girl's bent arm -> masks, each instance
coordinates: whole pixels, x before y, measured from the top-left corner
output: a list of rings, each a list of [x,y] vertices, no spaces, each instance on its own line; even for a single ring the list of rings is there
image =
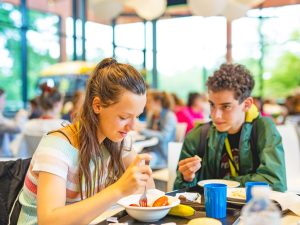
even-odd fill
[[[38,224],[42,225],[47,224],[65,225],[70,224],[88,224],[94,219],[119,200],[123,195],[116,185],[112,185],[104,189],[98,193],[94,196],[76,203],[65,206],[66,198],[66,181],[62,178],[53,174],[45,172],[40,172],[38,180],[37,202]]]

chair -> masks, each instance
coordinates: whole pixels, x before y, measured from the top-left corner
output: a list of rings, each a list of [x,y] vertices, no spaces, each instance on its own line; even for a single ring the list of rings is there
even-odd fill
[[[295,125],[291,124],[288,124],[284,125],[276,126],[282,138],[282,142],[285,154],[285,164],[286,168],[287,184],[287,191],[294,192],[298,194],[300,193],[300,176],[299,178],[300,170],[300,152],[299,137],[297,132],[297,128]]]
[[[42,135],[35,135],[23,134],[17,138],[10,146],[15,156],[19,158],[27,158],[32,157],[32,156],[36,149],[39,143],[42,138]]]
[[[183,122],[179,122],[181,123],[177,123],[176,126],[176,142],[183,142],[186,132],[187,128],[187,123]]]
[[[24,139],[27,146],[27,151],[29,155],[27,155],[31,157],[37,148],[43,136],[39,136],[24,134]]]
[[[179,159],[183,143],[181,142],[169,142],[168,145],[168,168],[163,169],[159,170],[153,172],[153,176],[154,180],[159,180],[157,181],[163,182],[167,184],[166,191],[168,191],[168,192],[173,190],[173,186],[176,176],[176,172]]]

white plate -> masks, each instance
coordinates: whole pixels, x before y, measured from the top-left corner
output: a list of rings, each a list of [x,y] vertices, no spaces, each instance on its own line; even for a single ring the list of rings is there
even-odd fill
[[[198,181],[198,185],[204,187],[205,184],[217,183],[224,184],[225,184],[229,187],[227,188],[232,188],[240,186],[240,183],[236,181],[227,180],[221,179],[210,179],[206,180],[203,180],[199,182]]]
[[[227,191],[227,201],[231,203],[238,204],[245,204],[246,200],[246,193],[245,188],[228,188]]]

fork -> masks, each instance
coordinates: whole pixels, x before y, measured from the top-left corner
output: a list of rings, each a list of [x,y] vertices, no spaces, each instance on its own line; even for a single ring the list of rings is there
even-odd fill
[[[142,207],[147,207],[147,194],[146,196],[147,192],[147,185],[145,185],[144,191],[139,200],[139,205]],[[145,165],[149,165],[149,160],[145,160]]]

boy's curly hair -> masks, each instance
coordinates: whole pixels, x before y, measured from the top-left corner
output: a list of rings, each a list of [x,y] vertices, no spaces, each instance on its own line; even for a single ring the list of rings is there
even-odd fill
[[[255,82],[252,76],[250,71],[244,66],[239,64],[222,64],[219,69],[215,71],[213,75],[209,77],[206,83],[209,91],[217,92],[225,90],[234,91],[234,95],[235,99],[239,101],[239,103],[243,102],[246,98],[250,96],[255,84]]]

